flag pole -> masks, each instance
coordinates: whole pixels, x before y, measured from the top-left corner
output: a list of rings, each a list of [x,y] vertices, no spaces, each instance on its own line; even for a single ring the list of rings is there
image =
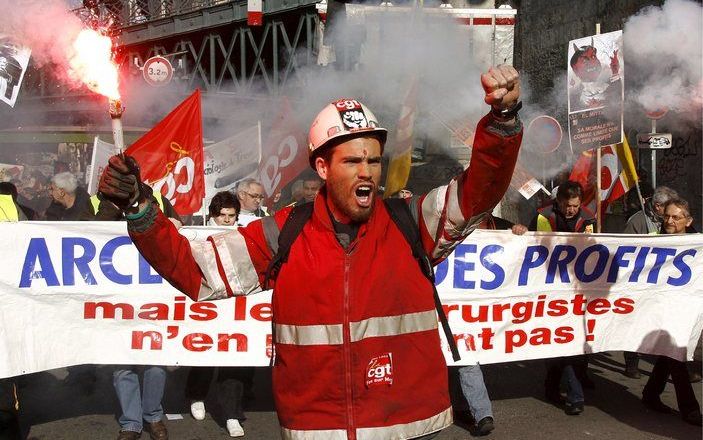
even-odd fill
[[[636,167],[633,166],[635,174],[635,186],[637,191],[638,197],[642,211],[645,211],[645,206],[644,199],[642,195],[639,179],[639,174]],[[626,135],[623,130],[622,136],[625,142],[623,145],[623,148],[627,147],[628,150],[630,150],[630,156],[631,154],[631,150],[629,146],[629,142],[627,139]],[[627,209],[627,202],[624,203]],[[626,217],[625,221],[629,220]]]
[[[91,193],[94,189],[97,194],[97,188],[93,188],[93,175],[97,172],[96,168],[96,155],[97,145],[99,138],[97,134],[94,139],[92,155],[90,167],[90,173],[87,177],[87,184],[86,186],[90,195],[95,195]]]
[[[596,207],[596,232],[599,233],[602,231],[602,215],[601,186],[602,182],[601,169],[601,148],[600,146],[596,148],[596,187],[595,191]],[[600,35],[600,23],[596,23],[596,35]]]

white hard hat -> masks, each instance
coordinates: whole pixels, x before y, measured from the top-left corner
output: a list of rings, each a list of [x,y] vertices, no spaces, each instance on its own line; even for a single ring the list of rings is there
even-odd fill
[[[314,168],[314,159],[335,140],[340,140],[364,136],[376,137],[381,144],[382,153],[387,136],[387,130],[379,126],[377,118],[366,106],[357,100],[353,99],[342,98],[335,101],[325,107],[317,116],[311,125],[308,137],[308,144],[310,165]]]

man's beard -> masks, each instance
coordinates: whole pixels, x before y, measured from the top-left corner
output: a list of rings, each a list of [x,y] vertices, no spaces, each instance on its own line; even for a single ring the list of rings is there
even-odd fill
[[[354,198],[345,192],[344,185],[340,183],[332,183],[331,185],[329,181],[327,183],[327,191],[333,205],[340,211],[352,220],[352,222],[359,223],[366,222],[370,217],[374,208],[374,204],[372,200],[371,207],[365,208],[359,207],[355,202]]]

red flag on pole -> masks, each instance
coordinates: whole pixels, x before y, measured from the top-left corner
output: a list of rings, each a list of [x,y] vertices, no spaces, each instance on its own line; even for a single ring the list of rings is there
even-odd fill
[[[260,182],[263,186],[267,197],[263,204],[271,206],[274,196],[285,186],[296,178],[302,171],[306,170],[309,166],[305,132],[301,130],[297,120],[288,100],[284,98],[277,117],[262,148],[262,156],[257,175]]]
[[[195,213],[200,209],[205,192],[204,185],[203,154],[203,140],[200,91],[196,90],[192,95],[185,100],[161,121],[126,150],[126,154],[133,156],[140,165],[142,179],[156,190],[160,191],[171,203],[180,216]]]
[[[629,189],[633,187],[637,178],[626,137],[624,143],[601,148],[601,186],[600,193],[602,206],[604,210],[608,205],[624,195]],[[575,163],[569,179],[580,183],[585,191],[582,204],[591,208],[595,212],[596,169],[595,149],[584,151]]]

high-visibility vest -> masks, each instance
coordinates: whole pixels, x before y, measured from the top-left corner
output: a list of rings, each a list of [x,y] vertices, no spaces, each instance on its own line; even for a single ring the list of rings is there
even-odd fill
[[[152,190],[152,193],[158,204],[162,212],[164,211],[164,206],[163,197],[161,192]],[[99,205],[100,201],[97,194],[90,197],[90,201],[93,209],[93,214],[96,215],[99,209]]]
[[[15,222],[19,220],[19,213],[18,208],[13,199],[11,195],[7,194],[0,194],[0,221],[13,221]]]
[[[556,214],[551,207],[546,207],[537,217],[537,225],[536,227],[537,231],[544,231],[549,232],[556,231]],[[593,225],[589,218],[584,217],[583,209],[579,210],[579,211],[577,220],[574,227],[574,232],[586,232],[593,233]],[[563,233],[567,231],[559,231]]]

